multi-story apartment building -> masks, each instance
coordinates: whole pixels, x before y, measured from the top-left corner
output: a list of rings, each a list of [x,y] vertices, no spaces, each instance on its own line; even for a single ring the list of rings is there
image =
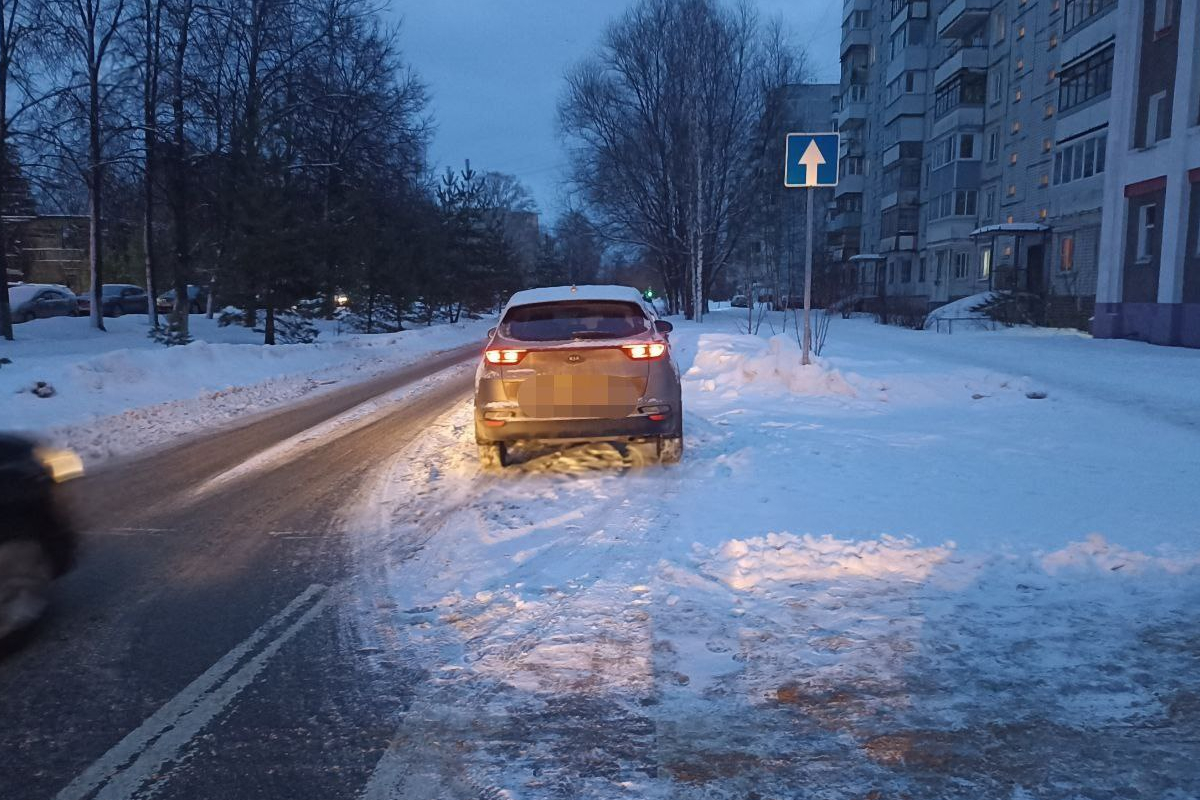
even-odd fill
[[[1090,314],[1096,286],[1108,105],[1111,83],[1116,0],[844,0],[841,126],[846,163],[843,176],[863,175],[837,191],[838,204],[830,227],[844,232],[840,256],[857,275],[864,298],[910,298],[909,303],[935,305],[993,288],[1013,288],[1040,294],[1078,323]]]
[[[1107,152],[1102,248],[1103,257],[1093,331],[1096,336],[1135,338],[1157,343],[1200,347],[1200,4],[1193,0],[1122,0],[1114,18],[1119,32],[1114,61],[1114,83]]]

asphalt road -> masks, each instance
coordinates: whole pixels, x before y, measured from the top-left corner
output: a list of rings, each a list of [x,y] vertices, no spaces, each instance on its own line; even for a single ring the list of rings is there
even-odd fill
[[[439,415],[470,393],[469,370],[458,371],[321,439],[319,444],[224,481],[212,481],[267,449],[378,396],[419,382],[478,354],[474,345],[207,436],[108,469],[74,483],[69,494],[86,531],[81,564],[57,585],[55,609],[34,632],[0,652],[0,798],[327,798],[356,796],[386,748],[409,692],[405,681],[380,687],[378,675],[365,673],[331,612],[350,564],[337,517],[383,465]]]

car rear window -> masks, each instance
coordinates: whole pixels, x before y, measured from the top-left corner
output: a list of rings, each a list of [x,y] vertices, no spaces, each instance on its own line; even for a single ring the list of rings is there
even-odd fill
[[[560,341],[576,339],[611,339],[628,337],[646,332],[649,324],[645,314],[637,304],[614,301],[572,301],[519,306],[509,310],[502,321],[500,332],[506,338],[522,341]]]

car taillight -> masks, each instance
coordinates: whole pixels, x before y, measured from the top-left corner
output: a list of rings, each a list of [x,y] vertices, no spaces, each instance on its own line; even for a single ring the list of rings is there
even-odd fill
[[[666,352],[668,346],[664,343],[653,342],[646,344],[637,344],[623,345],[622,348],[626,355],[635,360],[652,360],[662,357]]]
[[[485,358],[488,363],[498,365],[514,365],[519,363],[523,359],[527,352],[526,350],[514,349],[489,349],[485,351]]]

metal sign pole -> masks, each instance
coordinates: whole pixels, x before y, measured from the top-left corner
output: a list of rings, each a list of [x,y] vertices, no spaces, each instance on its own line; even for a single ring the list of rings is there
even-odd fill
[[[813,263],[814,209],[815,189],[809,188],[806,195],[807,217],[804,297],[803,334],[803,344],[802,365],[808,365],[812,362],[810,356],[812,342],[811,319],[811,298]]]

